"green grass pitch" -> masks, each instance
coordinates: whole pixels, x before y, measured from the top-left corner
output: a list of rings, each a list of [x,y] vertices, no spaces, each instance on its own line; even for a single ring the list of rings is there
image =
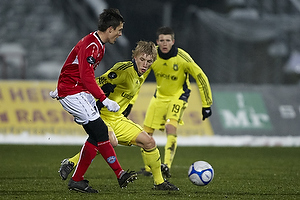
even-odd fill
[[[0,145],[0,199],[72,199],[115,199],[146,200],[207,199],[300,199],[300,147],[185,147],[179,146],[171,170],[172,176],[169,181],[179,187],[181,191],[173,192],[152,190],[153,184],[152,178],[139,176],[137,180],[123,189],[119,188],[115,175],[100,155],[95,158],[84,177],[89,180],[92,187],[99,190],[99,194],[85,194],[67,190],[68,181],[62,181],[57,172],[63,158],[72,156],[80,150],[81,146],[65,146],[55,145],[51,146],[35,145]],[[213,181],[206,186],[194,186],[187,177],[188,168],[196,160],[206,160],[213,166],[215,173]],[[129,169],[138,171],[143,165],[140,148],[119,146],[115,148],[119,161],[125,170]],[[162,155],[164,147],[159,147]]]

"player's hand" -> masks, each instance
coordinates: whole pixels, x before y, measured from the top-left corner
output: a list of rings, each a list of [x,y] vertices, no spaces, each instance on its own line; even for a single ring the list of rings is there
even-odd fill
[[[114,88],[117,86],[115,84],[108,83],[104,84],[101,88],[107,97],[108,95],[109,97],[109,94],[114,92]]]
[[[206,108],[202,108],[202,113],[203,119],[201,120],[204,120],[212,115],[212,111],[210,107]]]
[[[117,112],[120,108],[120,107],[115,101],[111,100],[108,98],[106,98],[106,99],[102,101],[103,105],[106,107],[107,107],[108,110],[112,112]]]
[[[58,92],[57,87],[54,91],[50,91],[49,95],[54,99],[58,99],[59,97],[58,96]]]

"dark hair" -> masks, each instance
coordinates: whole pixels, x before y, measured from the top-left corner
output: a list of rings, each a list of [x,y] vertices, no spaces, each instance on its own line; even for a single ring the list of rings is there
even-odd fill
[[[175,40],[175,34],[172,28],[164,26],[159,28],[158,27],[156,34],[157,40],[159,36],[159,35],[163,34],[164,35],[171,35],[173,40],[174,38]]]
[[[123,16],[121,15],[119,10],[115,8],[111,8],[107,9],[103,9],[105,10],[99,15],[98,26],[98,30],[105,32],[111,25],[115,30],[120,24],[125,22]]]

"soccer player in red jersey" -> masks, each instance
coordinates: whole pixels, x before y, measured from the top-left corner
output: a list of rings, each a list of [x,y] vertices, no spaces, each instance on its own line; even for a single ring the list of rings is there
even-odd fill
[[[102,102],[107,109],[112,112],[117,112],[120,107],[116,102],[109,99],[95,81],[95,70],[104,56],[105,48],[105,43],[114,44],[117,38],[122,35],[124,20],[118,9],[110,9],[106,9],[99,15],[98,30],[89,34],[80,40],[71,51],[66,60],[61,70],[56,90],[50,93],[50,97],[58,99],[64,109],[74,116],[75,122],[82,126],[88,135],[88,138],[81,150],[79,161],[74,173],[68,184],[69,189],[89,193],[98,193],[98,191],[89,186],[88,181],[84,179],[84,175],[97,153],[99,152],[116,174],[120,187],[126,187],[128,183],[136,179],[138,175],[134,172],[123,171],[119,163],[114,150],[109,140],[108,132],[108,128],[100,117],[95,98]]]

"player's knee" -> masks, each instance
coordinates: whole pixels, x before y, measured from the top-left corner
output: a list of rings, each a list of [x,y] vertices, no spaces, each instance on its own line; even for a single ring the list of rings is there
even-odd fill
[[[177,121],[173,119],[169,119],[168,121],[167,119],[167,122],[165,126],[166,130],[166,133],[169,134],[175,134],[176,136],[177,127],[178,123]]]
[[[112,146],[115,147],[118,145],[118,141],[114,133],[115,132],[109,131],[108,130],[109,139]]]
[[[147,150],[152,149],[156,147],[156,143],[153,137],[148,137],[150,138],[146,140],[144,144],[144,149]]]
[[[110,140],[111,145],[114,147],[116,147],[118,145],[118,141],[112,140]]]

